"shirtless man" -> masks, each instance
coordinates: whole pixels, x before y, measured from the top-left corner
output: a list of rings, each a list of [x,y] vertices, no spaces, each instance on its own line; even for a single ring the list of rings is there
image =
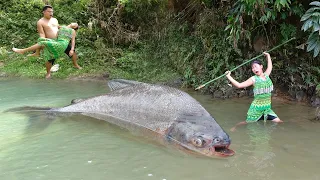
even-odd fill
[[[55,39],[57,38],[58,28],[59,26],[58,21],[57,19],[53,17],[53,7],[48,5],[47,5],[42,8],[43,16],[37,23],[37,30],[39,34],[40,37],[44,38]],[[65,52],[68,56],[72,58],[73,64],[75,68],[80,69],[82,68],[77,64],[77,55],[75,51],[74,53],[74,49],[71,49],[71,47],[70,43]],[[50,70],[52,66],[54,63],[55,59],[53,59],[46,62],[46,70],[47,72],[46,77],[47,79],[51,77],[51,73]]]

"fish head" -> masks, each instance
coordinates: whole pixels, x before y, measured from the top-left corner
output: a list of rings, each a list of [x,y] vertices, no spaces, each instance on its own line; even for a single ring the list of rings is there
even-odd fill
[[[180,146],[183,149],[193,153],[199,154],[207,156],[214,157],[218,156],[221,157],[232,156],[235,152],[229,148],[231,141],[228,134],[219,126],[213,118],[212,119],[200,120],[179,120],[173,123],[167,132],[166,136],[168,141]]]

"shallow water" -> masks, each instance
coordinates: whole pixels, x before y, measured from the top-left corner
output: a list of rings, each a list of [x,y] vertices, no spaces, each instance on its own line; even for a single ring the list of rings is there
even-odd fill
[[[320,123],[309,121],[314,115],[315,109],[304,105],[273,100],[273,109],[285,123],[277,125],[269,122],[265,123],[255,123],[238,127],[234,133],[229,129],[239,122],[244,120],[247,109],[252,99],[247,98],[228,100],[218,100],[192,91],[188,92],[201,103],[214,117],[230,136],[232,140],[231,148],[237,152],[233,157],[212,159],[187,155],[170,148],[163,147],[131,134],[127,131],[105,122],[79,115],[67,116],[49,116],[45,113],[35,112],[28,115],[13,113],[4,113],[3,111],[10,108],[24,106],[31,106],[56,107],[68,105],[72,99],[92,96],[109,92],[105,82],[45,80],[0,79],[0,180],[29,179],[55,179],[78,179],[149,180],[209,180],[222,178],[227,179],[282,179],[310,179],[315,180],[320,179],[319,167],[320,161],[319,145],[318,140]]]

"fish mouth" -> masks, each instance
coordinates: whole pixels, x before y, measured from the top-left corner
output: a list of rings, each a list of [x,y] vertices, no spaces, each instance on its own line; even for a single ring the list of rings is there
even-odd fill
[[[211,153],[210,154],[221,157],[225,157],[234,155],[236,153],[233,150],[229,149],[229,145],[225,146],[221,145],[214,145],[216,146],[212,146],[210,149]]]
[[[191,154],[204,156],[209,157],[213,157],[211,158],[218,157],[226,157],[233,156],[235,153],[236,152],[231,149],[229,149],[229,145],[212,145],[208,147],[200,148],[190,148],[190,146],[182,145],[183,146],[179,146],[178,150],[179,149],[183,151]]]

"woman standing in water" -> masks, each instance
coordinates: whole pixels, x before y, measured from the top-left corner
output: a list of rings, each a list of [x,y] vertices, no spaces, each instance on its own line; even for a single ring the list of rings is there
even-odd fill
[[[258,60],[254,60],[251,64],[251,70],[255,75],[251,77],[245,81],[240,83],[231,77],[231,72],[229,71],[226,72],[226,76],[235,87],[240,88],[244,88],[253,85],[254,99],[249,108],[247,115],[246,121],[240,122],[236,126],[244,124],[251,122],[255,122],[261,120],[265,120],[263,121],[269,120],[273,122],[278,122],[276,123],[283,122],[279,118],[271,108],[271,93],[273,90],[273,84],[269,76],[270,76],[272,69],[272,63],[271,58],[269,53],[263,52],[267,60],[267,68],[265,72],[263,72],[263,67],[262,63]],[[230,130],[234,131],[236,127],[235,127]]]

